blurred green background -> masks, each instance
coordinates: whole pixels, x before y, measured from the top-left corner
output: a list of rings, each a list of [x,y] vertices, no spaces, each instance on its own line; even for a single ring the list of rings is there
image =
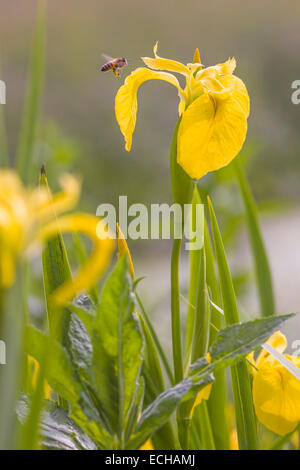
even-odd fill
[[[232,56],[237,60],[236,74],[246,82],[251,101],[248,138],[241,157],[244,161],[252,188],[264,215],[263,229],[274,275],[278,311],[296,310],[300,303],[299,285],[300,185],[300,142],[299,135],[300,107],[291,103],[291,83],[300,77],[299,57],[300,43],[299,25],[300,3],[294,0],[255,0],[248,2],[233,0],[198,1],[160,0],[50,0],[47,9],[47,58],[43,110],[35,152],[36,175],[41,164],[45,162],[51,185],[55,187],[58,173],[65,170],[83,174],[82,208],[95,214],[97,205],[104,202],[117,204],[119,195],[128,195],[128,203],[170,202],[169,151],[171,137],[177,118],[178,97],[175,88],[158,81],[146,83],[139,94],[139,110],[132,151],[127,154],[114,115],[114,97],[125,76],[142,63],[139,56],[151,56],[154,43],[159,39],[159,55],[187,63],[191,61],[196,47],[200,49],[202,62],[207,66],[223,61]],[[37,0],[15,0],[11,2],[1,0],[0,29],[1,77],[7,84],[7,103],[5,107],[11,162],[14,158],[19,129],[37,7]],[[223,171],[205,176],[200,183],[201,190],[210,192],[223,224],[225,239],[232,250],[232,268],[235,274],[236,287],[248,293],[245,303],[248,310],[256,311],[255,297],[251,293],[251,263],[244,234],[237,230],[242,220],[242,206],[235,187],[230,167]],[[168,285],[170,244],[166,242],[131,242],[138,275],[148,275],[148,281],[144,281],[145,294],[157,315],[168,309]],[[102,54],[127,57],[130,62],[119,80],[110,73],[101,73]],[[187,278],[187,260],[183,260],[183,286]]]

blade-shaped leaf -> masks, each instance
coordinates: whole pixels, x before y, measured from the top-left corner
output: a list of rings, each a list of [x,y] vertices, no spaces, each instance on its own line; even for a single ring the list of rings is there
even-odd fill
[[[252,398],[251,387],[248,369],[246,361],[242,360],[231,368],[232,387],[237,426],[239,445],[240,449],[257,449],[257,438],[256,421]],[[210,200],[208,200],[213,238],[217,263],[218,267],[223,307],[224,312],[225,324],[228,325],[239,323],[239,316],[235,294],[221,235],[213,208]]]
[[[251,245],[255,268],[261,311],[261,315],[265,317],[275,315],[275,305],[270,267],[259,224],[257,207],[245,175],[242,168],[238,162],[235,162],[235,167],[238,181],[243,199],[246,212],[247,229]]]

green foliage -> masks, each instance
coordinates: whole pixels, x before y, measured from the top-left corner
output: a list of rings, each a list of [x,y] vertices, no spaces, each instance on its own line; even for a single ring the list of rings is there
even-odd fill
[[[72,312],[68,332],[68,343],[64,346],[55,339],[29,326],[27,336],[28,352],[41,362],[46,340],[51,351],[46,370],[46,377],[53,390],[61,396],[68,404],[66,409],[46,401],[40,424],[41,444],[47,448],[72,448],[133,449],[139,448],[150,436],[154,436],[167,423],[179,404],[193,400],[201,389],[214,380],[213,373],[217,370],[233,364],[261,344],[291,315],[281,316],[234,325],[220,331],[210,349],[211,361],[207,362],[205,356],[190,366],[190,376],[169,389],[165,389],[159,359],[149,332],[143,319],[135,314],[131,279],[128,273],[127,260],[124,256],[116,266],[104,286],[99,307],[94,306],[86,296],[77,299],[68,306]],[[173,449],[177,445],[174,435]],[[53,442],[55,433],[57,443]],[[144,399],[147,392],[148,400]]]
[[[252,399],[250,380],[246,361],[242,361],[231,368],[232,385],[239,443],[240,449],[256,449],[257,445],[257,439],[256,424]],[[211,223],[215,249],[216,258],[219,272],[220,284],[225,322],[226,325],[231,325],[239,322],[239,316],[234,289],[227,261],[223,243],[220,232],[211,202],[208,199],[210,213]]]

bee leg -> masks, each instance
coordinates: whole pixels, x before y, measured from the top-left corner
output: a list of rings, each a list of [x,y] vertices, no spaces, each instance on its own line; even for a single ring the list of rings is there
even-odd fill
[[[120,75],[120,74],[117,68],[114,68],[113,71],[113,73],[115,77],[119,77]]]

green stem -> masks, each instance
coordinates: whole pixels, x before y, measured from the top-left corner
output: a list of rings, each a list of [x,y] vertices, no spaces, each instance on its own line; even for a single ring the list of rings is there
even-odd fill
[[[181,239],[174,239],[173,244],[171,263],[171,305],[172,327],[172,336],[173,356],[175,383],[180,382],[183,378],[183,363],[182,356],[181,333],[180,310],[180,301],[179,278],[179,266],[181,243]]]
[[[200,258],[200,264],[198,268],[198,282],[197,297],[195,313],[195,318],[194,333],[192,353],[192,362],[195,362],[199,358],[205,356],[207,350],[209,334],[210,310],[205,293],[206,282],[205,275],[206,269],[205,254],[203,249]]]
[[[172,341],[175,383],[180,382],[183,378],[183,364],[181,338],[180,309],[179,269],[179,265],[181,246],[181,238],[174,238],[171,261],[171,309],[172,331]],[[182,218],[184,217],[184,206],[191,203],[193,192],[193,181],[185,172],[177,162],[177,134],[181,119],[179,117],[172,139],[170,157],[170,168],[172,187],[173,199],[175,204],[179,204],[181,208]],[[178,435],[182,449],[188,449],[189,426],[190,422],[189,417],[185,411],[185,403],[183,407],[179,407],[177,414]],[[183,219],[180,227],[182,235],[185,222]]]

